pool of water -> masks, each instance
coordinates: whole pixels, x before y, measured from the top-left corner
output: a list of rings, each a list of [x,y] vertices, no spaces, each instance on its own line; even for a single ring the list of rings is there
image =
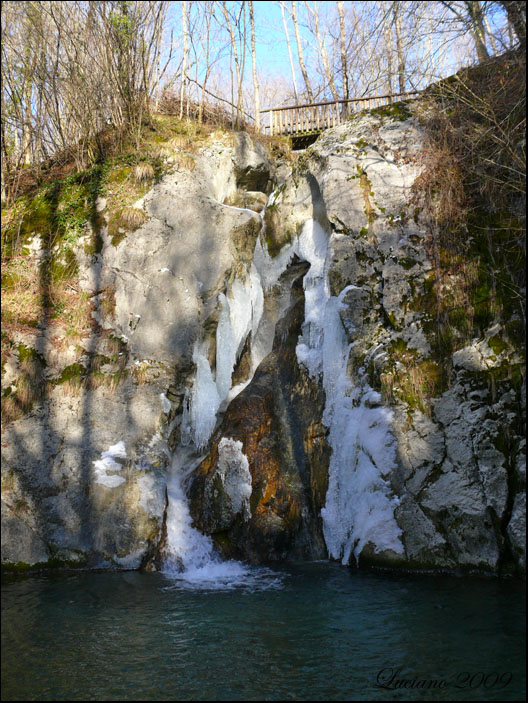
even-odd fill
[[[118,573],[74,573],[9,580],[2,585],[2,700],[525,700],[524,588],[519,582],[465,577],[392,575],[355,571],[330,563],[314,563],[277,570],[254,570],[237,581],[199,582],[179,581],[162,574]]]

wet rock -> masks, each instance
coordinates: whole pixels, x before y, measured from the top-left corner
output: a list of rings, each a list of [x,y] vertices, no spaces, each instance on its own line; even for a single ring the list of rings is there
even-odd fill
[[[289,558],[322,558],[325,553],[319,514],[326,494],[329,452],[321,419],[324,397],[316,382],[297,364],[295,349],[303,318],[304,302],[301,296],[277,327],[273,351],[260,365],[248,387],[231,402],[213,439],[211,452],[195,472],[190,488],[191,510],[196,526],[213,537],[219,549],[227,556],[235,556],[257,562]],[[228,494],[219,478],[222,465],[221,448],[226,441],[240,443],[242,455],[247,459],[251,481],[250,516],[234,512]]]

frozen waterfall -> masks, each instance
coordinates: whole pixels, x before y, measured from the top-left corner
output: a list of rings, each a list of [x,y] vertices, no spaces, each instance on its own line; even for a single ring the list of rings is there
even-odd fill
[[[337,298],[330,294],[328,267],[331,254],[331,240],[319,223],[309,218],[305,223],[300,234],[272,259],[262,237],[257,240],[251,267],[243,280],[235,279],[228,291],[219,295],[220,312],[216,335],[216,363],[214,372],[210,367],[207,344],[196,342],[193,356],[196,372],[192,387],[187,394],[182,421],[182,445],[174,454],[172,476],[168,488],[169,502],[167,514],[168,546],[167,572],[185,577],[188,582],[231,581],[247,576],[247,567],[237,562],[222,562],[215,552],[211,539],[193,528],[185,493],[185,478],[199,465],[217,422],[218,413],[249,383],[259,363],[271,350],[275,324],[289,304],[290,291],[276,286],[295,256],[311,265],[303,280],[305,296],[305,318],[296,349],[298,361],[305,366],[309,374],[320,378],[326,395],[323,423],[329,428],[329,441],[332,451],[329,468],[329,483],[325,506],[322,512],[324,536],[330,557],[347,564],[352,556],[357,560],[363,548],[370,543],[375,551],[390,550],[402,553],[401,532],[393,514],[399,500],[392,493],[388,478],[396,463],[395,440],[391,430],[392,412],[381,404],[381,398],[363,379],[355,386],[346,372],[350,348],[340,316],[344,296],[353,286],[346,287]],[[232,374],[248,336],[251,342],[251,378],[232,388]],[[271,314],[267,292],[274,288],[278,302]]]

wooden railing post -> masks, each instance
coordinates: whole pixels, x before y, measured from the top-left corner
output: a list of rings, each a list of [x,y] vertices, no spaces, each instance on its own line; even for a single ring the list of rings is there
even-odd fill
[[[292,135],[320,131],[343,124],[352,114],[365,109],[370,109],[393,103],[395,99],[404,99],[414,95],[418,95],[420,90],[407,93],[380,95],[366,97],[364,96],[342,100],[336,100],[300,105],[287,106],[280,108],[270,108],[260,111],[261,114],[269,112],[269,136],[280,135]]]

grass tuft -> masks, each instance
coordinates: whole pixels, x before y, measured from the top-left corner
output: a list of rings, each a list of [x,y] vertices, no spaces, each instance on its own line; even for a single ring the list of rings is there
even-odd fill
[[[136,165],[134,172],[134,179],[136,183],[140,183],[154,179],[155,174],[154,169],[151,164],[144,162]]]
[[[137,208],[128,206],[124,208],[119,215],[120,225],[130,231],[134,231],[144,224],[148,218],[145,212]]]

